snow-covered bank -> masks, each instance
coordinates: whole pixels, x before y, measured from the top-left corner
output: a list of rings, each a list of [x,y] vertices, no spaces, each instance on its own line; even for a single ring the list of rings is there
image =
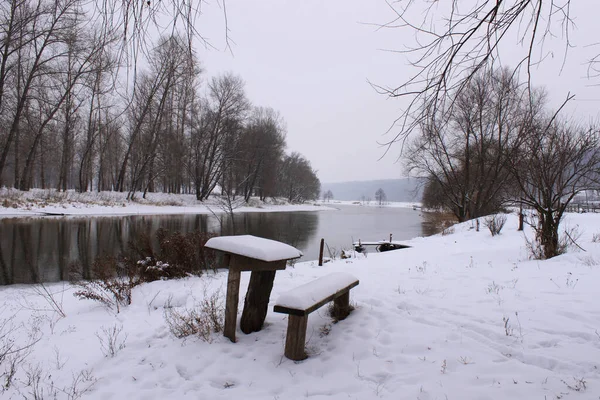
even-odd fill
[[[53,190],[34,189],[30,191],[24,192],[12,189],[0,188],[0,216],[72,215],[84,216],[89,215],[155,215],[178,214],[201,214],[224,213],[224,208],[217,197],[200,202],[191,194],[148,193],[146,199],[142,198],[142,193],[137,194],[135,202],[126,200],[127,193],[115,192],[96,192],[78,193],[74,191],[60,192]],[[235,208],[234,212],[270,212],[293,211],[316,211],[332,209],[315,203],[305,204],[290,204],[285,201],[278,199],[265,202],[252,198],[249,203]]]
[[[375,201],[361,201],[331,200],[328,201],[320,200],[316,202],[322,205],[334,207],[337,205],[348,205],[370,207],[378,207],[401,208],[410,208],[421,207],[421,202],[390,202],[386,201],[384,204],[380,205]]]
[[[82,398],[99,399],[304,399],[496,399],[598,399],[600,395],[600,243],[594,241],[594,235],[600,233],[600,214],[569,214],[565,223],[582,234],[577,243],[583,248],[546,261],[529,260],[522,234],[516,231],[516,217],[510,216],[500,236],[492,237],[484,227],[477,233],[470,222],[455,226],[454,233],[407,241],[413,248],[347,260],[340,260],[318,267],[314,262],[300,263],[277,273],[264,330],[248,335],[238,332],[238,344],[215,334],[209,343],[195,338],[175,339],[170,333],[163,316],[168,307],[193,307],[207,294],[226,289],[226,273],[209,274],[201,278],[154,282],[134,288],[132,304],[116,314],[89,300],[79,301],[72,296],[73,288],[64,286],[64,296],[54,296],[62,302],[66,317],[60,318],[31,287],[15,286],[0,288],[1,319],[14,316],[15,339],[27,342],[27,326],[36,325],[42,337],[17,374],[15,383],[4,392],[5,398],[33,398],[27,376],[36,366],[43,371],[37,388],[67,388],[86,370],[79,382],[79,389],[95,382]],[[360,278],[360,285],[353,289],[350,296],[357,309],[345,320],[333,325],[324,308],[309,316],[306,347],[311,357],[297,364],[283,357],[287,317],[271,310],[279,294],[324,275],[344,270]],[[98,336],[105,339],[111,329],[119,330],[114,357],[104,357]],[[242,273],[241,293],[245,293],[250,274]],[[63,284],[51,284],[51,291],[63,291]],[[62,391],[57,397],[68,398]]]

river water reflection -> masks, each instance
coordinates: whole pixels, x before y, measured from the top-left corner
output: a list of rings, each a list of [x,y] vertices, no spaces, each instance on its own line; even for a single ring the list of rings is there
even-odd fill
[[[129,241],[144,233],[154,234],[159,228],[184,232],[198,231],[231,234],[230,229],[222,229],[218,219],[210,215],[187,215],[126,216],[122,217],[60,217],[0,218],[0,285],[64,280],[68,279],[70,265],[77,262],[84,270],[88,270],[96,256],[116,256],[127,252]],[[317,260],[320,237],[324,238],[331,252],[338,253],[342,248],[349,249],[353,240],[380,240],[389,238],[389,234],[393,232],[395,240],[404,240],[433,233],[418,211],[406,208],[350,206],[334,205],[337,211],[257,213],[236,214],[234,222],[235,234],[250,234],[277,240],[293,245],[304,252],[303,260]],[[223,227],[232,227],[230,221],[224,221]]]

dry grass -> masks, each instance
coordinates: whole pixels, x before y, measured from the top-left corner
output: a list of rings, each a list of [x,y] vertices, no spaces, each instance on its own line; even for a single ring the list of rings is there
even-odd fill
[[[332,319],[334,323],[338,322],[345,319],[355,308],[353,304],[349,304],[348,306],[344,307],[338,306],[334,301],[329,304],[327,312]]]
[[[424,233],[427,235],[433,235],[439,233],[445,234],[444,233],[448,234],[453,232],[452,226],[457,223],[457,219],[452,213],[436,211],[434,212],[428,212],[430,211],[422,213],[424,221]]]

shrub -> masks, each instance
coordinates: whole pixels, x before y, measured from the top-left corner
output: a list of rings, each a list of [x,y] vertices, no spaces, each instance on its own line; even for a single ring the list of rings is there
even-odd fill
[[[101,350],[105,357],[113,357],[121,350],[125,347],[125,343],[127,338],[127,334],[124,335],[124,337],[120,338],[120,335],[124,327],[115,325],[109,328],[102,327],[102,333],[96,331],[96,337],[99,339]]]
[[[438,233],[442,233],[446,230],[453,230],[448,228],[452,227],[457,221],[456,217],[450,213],[439,211],[429,211],[422,213],[425,222],[424,227],[426,234],[430,235]]]
[[[167,303],[164,309],[164,317],[171,333],[178,338],[183,338],[194,335],[198,335],[203,341],[210,342],[213,333],[222,332],[224,326],[223,322],[224,310],[223,298],[220,291],[209,295],[205,295],[202,301],[193,308],[179,311]]]
[[[507,220],[506,215],[502,214],[496,214],[488,216],[484,219],[484,224],[490,231],[492,236],[499,235]]]
[[[91,280],[78,280],[72,283],[82,288],[75,292],[74,296],[80,299],[88,299],[100,302],[108,308],[120,313],[120,307],[130,305],[132,300],[131,295],[132,288],[140,284],[141,280],[134,269],[112,257],[98,257],[92,266],[92,273],[93,275]]]
[[[142,235],[137,241],[128,243],[133,254],[124,260],[131,268],[135,269],[143,281],[152,281],[160,279],[173,279],[193,275],[200,275],[205,271],[216,267],[216,255],[213,250],[204,247],[205,242],[215,235],[198,231],[185,234],[178,232],[172,233],[163,229],[159,229],[156,234],[159,250],[155,252],[149,235]]]
[[[449,235],[455,233],[455,229],[454,226],[450,226],[445,228],[441,231],[441,235],[444,236]]]
[[[163,229],[159,229],[156,234],[159,250],[155,252],[150,235],[142,235],[135,241],[129,242],[130,255],[118,258],[108,257],[98,257],[94,262],[91,269],[91,280],[84,280],[80,273],[71,279],[73,283],[81,288],[73,294],[80,299],[90,299],[101,303],[110,309],[120,312],[120,307],[130,305],[132,300],[131,295],[132,288],[143,282],[149,282],[161,279],[174,279],[192,275],[201,275],[205,270],[216,267],[216,255],[214,251],[203,247],[207,240],[214,235],[208,233],[196,232],[185,234],[179,232],[171,233]],[[71,272],[83,269],[71,267]]]
[[[577,243],[581,236],[577,226],[566,230],[560,235],[556,249],[556,256],[564,254],[571,248],[576,250],[582,248]],[[543,246],[540,243],[540,241],[537,237],[540,233],[536,231],[536,240],[529,240],[525,235],[526,247],[529,252],[531,259],[541,260],[546,259],[546,257]]]

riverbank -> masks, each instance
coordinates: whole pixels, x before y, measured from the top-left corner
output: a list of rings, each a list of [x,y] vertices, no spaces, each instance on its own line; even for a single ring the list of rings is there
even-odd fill
[[[15,217],[24,216],[62,215],[67,216],[94,216],[105,215],[110,216],[143,215],[200,214],[220,214],[226,212],[226,206],[218,196],[212,197],[203,202],[198,201],[193,194],[182,194],[148,193],[144,200],[141,193],[137,193],[133,201],[127,199],[127,193],[119,192],[93,192],[79,193],[75,191],[59,192],[52,190],[33,189],[25,192],[12,189],[0,188],[0,217],[5,216]],[[267,203],[255,198],[251,198],[247,205],[237,200],[234,209],[234,213],[261,212],[309,211],[331,210],[333,208],[314,202],[299,204],[291,204],[281,199],[268,199]]]
[[[330,262],[319,268],[314,262],[299,263],[277,273],[264,329],[249,336],[237,331],[238,342],[233,344],[219,334],[209,334],[206,342],[195,335],[179,340],[171,332],[164,316],[198,309],[214,294],[224,295],[227,273],[208,274],[202,277],[143,284],[133,289],[132,303],[117,313],[92,300],[78,300],[72,295],[76,288],[60,283],[47,285],[65,315],[55,312],[47,297],[33,286],[0,287],[1,324],[18,345],[38,340],[19,362],[10,387],[3,389],[5,398],[33,398],[34,389],[48,397],[56,390],[57,398],[69,398],[68,393],[79,393],[83,399],[243,398],[248,399],[462,399],[547,399],[568,398],[597,399],[600,395],[600,304],[597,297],[600,280],[600,214],[567,214],[563,227],[577,227],[580,235],[570,252],[547,261],[530,260],[523,233],[517,231],[517,217],[510,215],[500,235],[493,237],[483,225],[478,233],[471,222],[459,224],[442,235],[409,240],[410,249]],[[337,270],[348,272],[360,278],[360,285],[351,291],[351,301],[356,308],[349,318],[334,325],[323,308],[309,316],[307,336],[308,359],[297,364],[283,357],[287,317],[271,310],[280,293]],[[242,272],[241,293],[245,293],[250,275]],[[531,239],[534,233],[527,227],[525,234]]]
[[[353,201],[345,200],[318,200],[317,203],[322,205],[334,207],[337,205],[348,205],[368,207],[376,207],[399,208],[406,208],[421,209],[421,202],[390,202],[386,201],[381,204],[375,201],[361,201],[357,200]]]

